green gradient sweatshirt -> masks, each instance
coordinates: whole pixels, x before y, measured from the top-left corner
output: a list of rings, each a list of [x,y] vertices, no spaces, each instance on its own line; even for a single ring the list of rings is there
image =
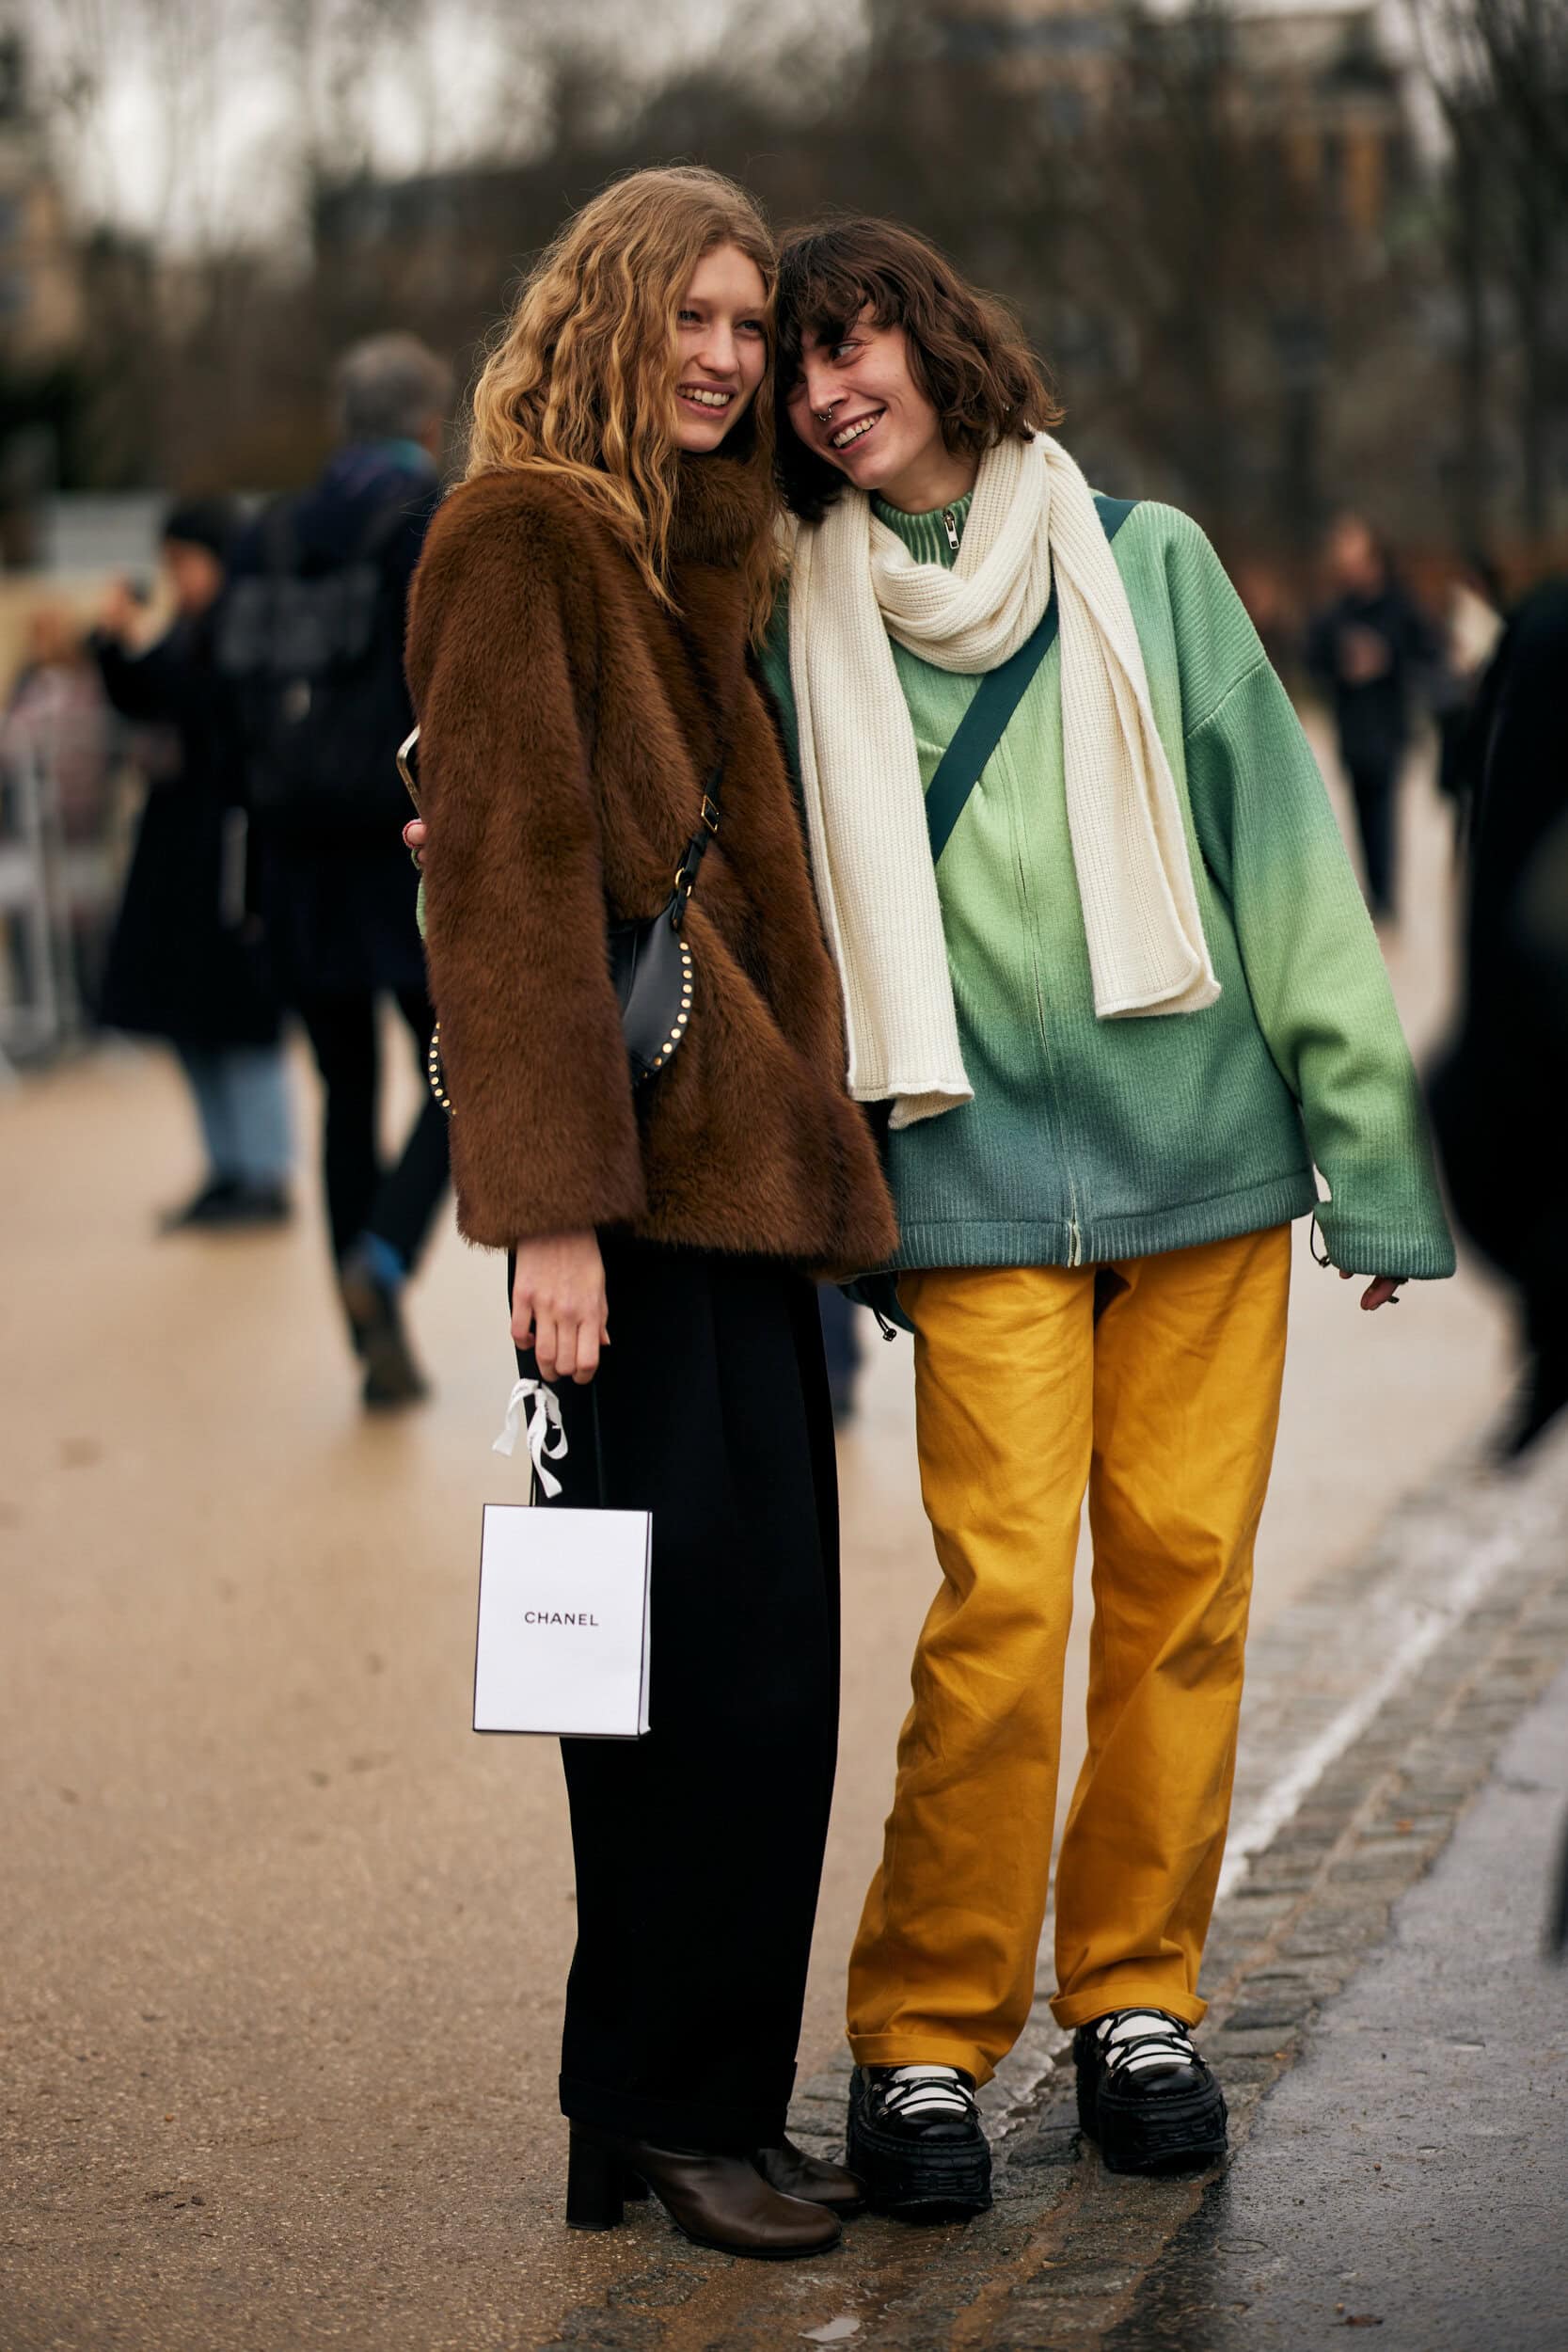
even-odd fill
[[[937,879],[963,1056],[974,1101],[888,1136],[888,1163],[902,1235],[899,1267],[1087,1263],[1159,1252],[1262,1229],[1318,1209],[1333,1263],[1356,1273],[1437,1278],[1453,1272],[1454,1253],[1435,1182],[1419,1092],[1377,944],[1308,743],[1238,598],[1202,531],[1177,510],[1140,503],[1112,542],[1145,656],[1154,714],[1183,803],[1202,920],[1223,994],[1199,1013],[1098,1021],[1069,839],[1063,776],[1059,640],[1034,677],[939,862]],[[933,667],[895,644],[927,786],[980,681]],[[786,594],[777,611],[763,661],[794,760],[798,734],[789,677]],[[911,517],[877,501],[877,512],[923,562],[954,562],[942,511]],[[960,536],[968,499],[948,511]],[[1314,1162],[1332,1197],[1320,1202]]]

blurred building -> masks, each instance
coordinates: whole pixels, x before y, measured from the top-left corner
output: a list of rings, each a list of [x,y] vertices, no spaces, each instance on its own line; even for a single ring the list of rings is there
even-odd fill
[[[1400,494],[1414,515],[1431,507],[1436,458],[1402,430],[1426,330],[1415,287],[1399,277],[1409,218],[1432,215],[1433,181],[1407,18],[1396,0],[937,0],[937,72],[984,79],[1014,110],[1033,98],[1048,159],[1044,211],[1054,224],[1042,252],[1054,277],[1035,310],[1045,343],[1070,382],[1080,444],[1102,479],[1194,506],[1224,540],[1271,544],[1303,560],[1332,501],[1328,485],[1387,470],[1380,453],[1402,444],[1414,461]]]
[[[9,566],[32,560],[29,519],[34,501],[57,476],[60,443],[71,404],[71,368],[83,333],[85,310],[81,274],[60,188],[48,167],[39,124],[29,106],[24,51],[19,35],[0,33],[0,564]]]
[[[1117,0],[943,0],[938,18],[944,63],[985,70],[1041,92],[1053,130],[1067,139],[1088,127],[1119,95],[1128,50],[1134,42],[1190,57],[1198,43],[1240,125],[1274,139],[1282,164],[1342,228],[1368,238],[1383,230],[1392,192],[1409,183],[1419,113],[1410,73],[1408,23],[1386,0],[1158,0],[1132,11]]]
[[[517,252],[520,225],[531,216],[519,200],[529,176],[522,167],[480,165],[394,180],[361,176],[320,189],[311,215],[320,298],[344,338],[412,317],[436,344],[471,338],[478,323],[490,320],[502,295],[498,269]]]
[[[44,160],[39,126],[27,103],[24,54],[18,35],[0,35],[0,330],[7,371],[45,370],[73,351],[80,338],[84,319],[80,272],[61,194]]]

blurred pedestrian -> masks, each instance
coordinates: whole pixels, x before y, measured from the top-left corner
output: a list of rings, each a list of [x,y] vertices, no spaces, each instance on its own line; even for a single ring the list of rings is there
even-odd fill
[[[857,1388],[862,1359],[860,1326],[863,1311],[834,1284],[821,1286],[818,1296],[834,1425],[845,1429],[854,1421],[857,1406]]]
[[[1056,1869],[1056,2021],[1074,2032],[1080,2116],[1113,2169],[1156,2172],[1211,2161],[1226,2145],[1225,2099],[1190,2036],[1204,2012],[1198,1973],[1227,1829],[1253,1550],[1276,1436],[1293,1218],[1313,1213],[1332,1263],[1366,1277],[1365,1311],[1454,1267],[1411,1066],[1382,961],[1309,746],[1237,596],[1198,526],[1164,505],[1097,499],[1051,430],[1059,412],[1016,323],[896,223],[837,219],[785,244],[780,272],[781,480],[800,527],[764,665],[798,754],[819,898],[846,991],[851,1090],[881,1110],[902,1247],[883,1302],[913,1325],[921,1480],[944,1580],[922,1632],[886,1842],[849,1965],[849,2163],[877,2206],[915,2217],[990,2203],[990,2159],[974,2097],[1030,2015],[1053,1844],[1065,1646],[1085,1491],[1095,1542],[1088,1748]]]
[[[1256,556],[1232,567],[1233,584],[1272,667],[1283,676],[1299,661],[1301,646],[1300,618],[1291,602],[1284,576],[1277,565]]]
[[[1433,1077],[1434,1117],[1457,1215],[1470,1237],[1515,1287],[1526,1367],[1518,1405],[1502,1441],[1505,1454],[1527,1450],[1568,1406],[1568,1167],[1562,1145],[1562,1103],[1568,1095],[1568,580],[1537,588],[1515,612],[1481,687],[1473,738],[1481,747],[1471,831],[1463,997],[1457,1034]]]
[[[105,821],[111,727],[109,709],[84,629],[69,608],[47,602],[35,608],[27,618],[22,660],[0,718],[0,750],[9,770],[33,757],[51,778],[64,841],[72,846],[97,838]]]
[[[168,1040],[180,1059],[198,1109],[209,1166],[194,1198],[162,1218],[164,1232],[278,1225],[290,1216],[291,1133],[278,1005],[247,894],[247,820],[242,756],[230,695],[215,659],[215,618],[241,518],[228,498],[182,500],[169,511],[163,525],[163,564],[175,606],[171,626],[145,651],[135,649],[146,618],[141,602],[124,581],[110,591],[89,644],[113,708],[140,730],[147,795],[104,975],[99,1010],[104,1025]]]
[[[102,985],[103,964],[119,892],[111,837],[111,787],[117,725],[82,626],[69,607],[48,601],[34,608],[27,619],[22,661],[0,718],[0,835],[16,842],[33,837],[40,814],[24,806],[28,797],[42,790],[48,798],[48,818],[65,853],[71,882],[66,895],[76,1003],[95,1009]],[[10,925],[8,945],[18,990],[24,998],[35,998],[40,977],[31,970],[32,951],[20,925]],[[91,880],[84,885],[84,864]]]
[[[1376,922],[1393,922],[1398,913],[1398,789],[1418,684],[1434,671],[1439,656],[1435,631],[1400,582],[1386,547],[1362,516],[1347,513],[1333,525],[1324,552],[1334,597],[1310,623],[1307,666],[1332,707],[1339,755],[1354,801],[1369,903]]]
[[[397,1407],[427,1392],[403,1325],[402,1301],[449,1182],[446,1120],[423,1083],[433,1018],[415,914],[416,876],[397,845],[394,814],[404,804],[393,755],[413,721],[402,667],[407,590],[439,492],[437,463],[451,397],[451,369],[412,335],[385,333],[354,346],[340,361],[334,381],[341,442],[313,487],[272,505],[245,536],[225,633],[225,663],[239,686],[260,850],[260,900],[280,984],[304,1023],[325,1089],[324,1171],[332,1251],[367,1407]],[[378,1007],[389,997],[410,1032],[420,1079],[420,1105],[395,1162],[384,1168],[379,1138],[380,1052]]]
[[[1481,683],[1495,654],[1504,628],[1505,596],[1498,570],[1483,553],[1471,551],[1447,588],[1442,628],[1441,659],[1434,685],[1434,712],[1439,737],[1438,789],[1451,809],[1456,850],[1462,848],[1467,834],[1477,767],[1484,755],[1484,745],[1472,745],[1472,722]]]
[[[568,1985],[560,2094],[572,2126],[567,2222],[601,2228],[619,2220],[627,2180],[644,2182],[696,2241],[742,2255],[803,2256],[831,2249],[859,2187],[840,2168],[806,2157],[784,2137],[835,1762],[838,1542],[832,1423],[810,1265],[847,1272],[883,1260],[895,1236],[870,1133],[844,1091],[841,1009],[774,724],[750,660],[778,578],[768,392],[772,245],[750,198],[711,172],[641,172],[614,184],[572,221],[531,275],[476,390],[470,476],[436,516],[415,587],[408,650],[428,806],[427,946],[441,1030],[460,1227],[471,1243],[511,1251],[512,1329],[523,1375],[562,1381],[564,1502],[652,1509],[653,1731],[640,1741],[563,1740],[577,1871],[578,1943]],[[678,869],[695,977],[635,1099],[605,928],[657,915]]]

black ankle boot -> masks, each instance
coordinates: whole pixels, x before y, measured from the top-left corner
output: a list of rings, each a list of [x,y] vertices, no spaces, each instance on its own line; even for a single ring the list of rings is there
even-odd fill
[[[842,2243],[838,2217],[821,2204],[783,2194],[769,2185],[751,2156],[660,2149],[649,2143],[595,2132],[575,2122],[571,2128],[566,2209],[567,2226],[602,2231],[621,2223],[625,2198],[650,2189],[682,2233],[698,2245],[740,2256],[782,2260],[824,2254]]]
[[[1164,2012],[1143,2008],[1111,2012],[1078,2028],[1073,2039],[1079,2119],[1085,2135],[1098,2143],[1106,2169],[1117,2173],[1156,2174],[1201,2169],[1223,2155],[1227,2146],[1227,2105],[1214,2076],[1194,2049],[1186,2026]]]
[[[785,2137],[778,2145],[752,2151],[752,2161],[765,2179],[781,2194],[819,2205],[841,2218],[847,2218],[863,2210],[866,2199],[863,2183],[844,2167],[809,2156]]]
[[[908,2068],[857,2068],[850,2085],[847,2158],[850,2170],[864,2184],[866,2201],[873,2211],[918,2220],[968,2217],[991,2205],[991,2155],[978,2117],[974,2076],[954,2069],[927,2076]]]

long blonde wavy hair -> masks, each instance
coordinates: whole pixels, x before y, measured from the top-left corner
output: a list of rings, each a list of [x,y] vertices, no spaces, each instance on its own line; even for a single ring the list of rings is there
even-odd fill
[[[467,476],[508,468],[542,470],[572,480],[625,544],[656,598],[673,609],[668,576],[681,456],[673,436],[679,301],[701,258],[719,246],[734,245],[756,264],[765,281],[770,326],[777,252],[759,209],[746,190],[716,172],[692,166],[641,169],[612,183],[570,219],[528,276],[474,388]],[[770,482],[773,452],[773,358],[770,333],[768,367],[753,402],[721,446]],[[784,564],[775,532],[763,531],[744,561],[752,637],[763,633]]]

